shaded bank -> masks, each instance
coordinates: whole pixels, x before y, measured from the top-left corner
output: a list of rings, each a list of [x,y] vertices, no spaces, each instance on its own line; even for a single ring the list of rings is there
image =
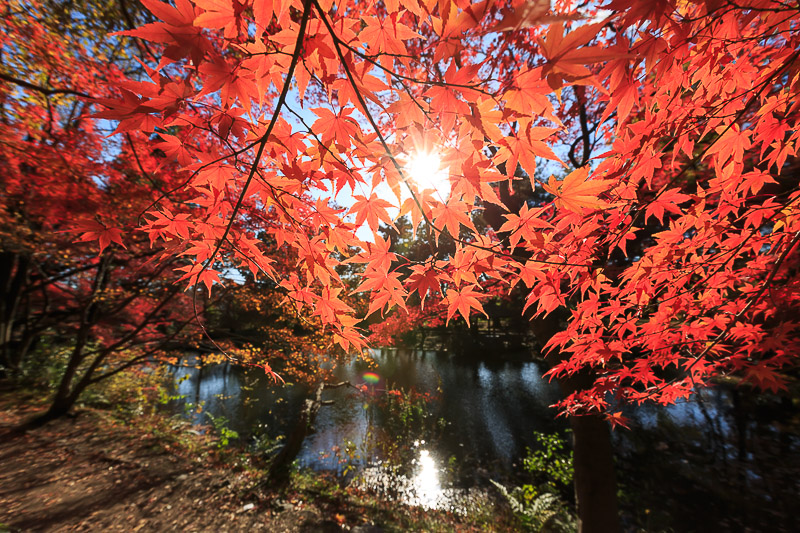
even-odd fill
[[[795,480],[800,478],[800,445],[797,404],[788,398],[754,393],[746,388],[723,384],[699,393],[694,401],[666,407],[645,406],[626,414],[633,418],[632,429],[612,432],[622,500],[623,528],[646,527],[684,531],[718,530],[791,531],[794,520],[789,510],[800,495]],[[383,458],[376,440],[398,439],[410,448],[403,480],[417,480],[423,451],[434,462],[441,493],[468,487],[487,487],[489,479],[520,484],[526,482],[520,467],[527,446],[536,447],[533,431],[549,433],[567,424],[547,407],[558,398],[557,388],[543,380],[535,363],[470,360],[447,353],[386,351],[376,354],[377,368],[359,362],[338,370],[336,377],[362,383],[385,395],[387,390],[414,389],[438,396],[430,405],[432,416],[448,423],[433,439],[411,431],[403,434],[387,425],[387,419],[361,396],[349,390],[326,391],[324,398],[336,401],[318,411],[317,431],[306,439],[298,457],[301,465],[320,471],[342,472],[344,467],[367,473],[374,480],[375,462]],[[205,421],[207,414],[224,417],[246,439],[261,425],[278,432],[291,426],[305,392],[273,388],[258,374],[227,367],[175,369],[176,385],[175,392],[184,397],[171,405],[177,413],[188,404],[202,402],[203,412],[189,411],[195,421]],[[365,372],[372,372],[380,378],[375,384],[364,382]],[[414,441],[426,440],[414,449]]]
[[[14,438],[6,438],[6,431],[43,409],[19,406],[20,397],[2,394],[0,402],[0,531],[18,532],[119,531],[161,532],[166,531],[263,531],[286,533],[341,531],[399,532],[412,531],[516,531],[507,511],[487,503],[481,514],[465,517],[442,512],[398,506],[395,502],[379,500],[355,488],[341,489],[325,475],[297,474],[285,491],[277,492],[259,486],[260,472],[234,464],[235,453],[227,459],[216,452],[213,441],[198,434],[190,426],[162,416],[138,416],[122,421],[115,412],[83,408],[75,418],[61,418]]]

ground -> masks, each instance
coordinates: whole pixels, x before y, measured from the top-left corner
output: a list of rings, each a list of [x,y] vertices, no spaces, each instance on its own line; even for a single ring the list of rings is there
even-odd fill
[[[378,502],[342,491],[338,493],[310,488],[277,492],[258,489],[258,473],[250,469],[239,469],[221,463],[201,435],[192,435],[190,428],[173,427],[172,434],[164,430],[164,424],[181,425],[176,421],[161,419],[156,423],[134,418],[127,423],[111,411],[87,408],[80,409],[75,416],[65,417],[24,433],[14,432],[14,428],[37,413],[37,408],[19,406],[20,402],[7,396],[0,401],[0,532],[35,531],[140,531],[144,532],[193,531],[233,532],[238,531],[317,532],[350,530],[358,532],[407,531],[478,531],[488,526],[463,523],[459,517],[410,509],[399,509],[388,502]],[[179,430],[181,440],[174,439]]]

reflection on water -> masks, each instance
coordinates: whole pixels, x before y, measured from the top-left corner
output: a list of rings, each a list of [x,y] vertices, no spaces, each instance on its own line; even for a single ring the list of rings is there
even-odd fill
[[[430,418],[438,423],[435,439],[415,448],[415,441],[427,437],[419,434],[397,435],[397,428],[363,395],[346,388],[324,391],[325,399],[335,402],[320,409],[315,425],[315,432],[307,437],[298,459],[300,466],[341,472],[348,465],[357,467],[376,487],[388,482],[395,488],[401,501],[430,508],[467,508],[471,496],[454,488],[485,484],[489,478],[504,479],[524,454],[526,447],[535,445],[533,431],[550,431],[559,426],[550,407],[558,398],[557,388],[543,379],[535,362],[465,362],[446,353],[387,351],[372,352],[378,368],[358,360],[335,370],[336,379],[366,386],[373,397],[386,394],[387,389],[411,389],[443,399],[430,404]],[[170,406],[176,412],[187,410],[196,422],[208,424],[212,418],[224,417],[228,427],[247,439],[258,428],[265,428],[271,438],[288,433],[308,391],[298,386],[275,386],[260,372],[222,365],[203,368],[174,367],[175,395],[181,397]],[[396,444],[414,451],[414,455],[404,454],[404,468],[387,470],[384,441],[405,440]],[[453,475],[457,464],[460,475]]]
[[[549,406],[558,400],[557,388],[542,379],[536,362],[502,362],[495,364],[464,362],[447,354],[432,352],[400,352],[384,350],[374,352],[377,369],[360,360],[336,369],[335,379],[349,381],[355,385],[364,384],[380,395],[388,388],[420,391],[444,399],[432,405],[432,418],[443,421],[444,429],[435,445],[436,456],[461,462],[480,463],[488,469],[509,469],[524,453],[525,447],[535,445],[533,431],[549,431],[560,426]],[[291,427],[307,392],[299,386],[275,386],[260,372],[222,365],[199,369],[188,367],[174,368],[177,395],[182,397],[170,406],[176,412],[181,412],[187,404],[202,405],[202,411],[190,410],[190,414],[197,423],[209,423],[208,415],[225,417],[229,427],[246,438],[259,426],[266,427],[272,438],[284,433]],[[325,398],[335,402],[319,410],[314,433],[307,438],[298,460],[302,466],[326,470],[337,469],[336,460],[331,454],[332,448],[349,443],[359,454],[349,460],[364,465],[383,458],[370,447],[369,437],[386,429],[386,423],[364,399],[350,388],[325,391]],[[378,381],[364,379],[365,372],[378,376]]]
[[[456,488],[450,483],[445,484],[442,480],[443,470],[429,450],[420,447],[412,464],[414,473],[410,476],[400,473],[400,467],[382,463],[368,466],[364,468],[356,481],[357,485],[376,493],[387,499],[407,505],[431,509],[443,510],[464,515],[477,512],[489,500],[486,491],[478,487]]]
[[[442,491],[441,490],[439,479],[439,471],[429,451],[424,449],[420,449],[418,458],[416,461],[418,471],[413,479],[413,483],[416,494],[416,500],[408,503],[426,508],[435,508]]]
[[[335,379],[366,386],[373,397],[386,396],[388,389],[413,389],[442,398],[430,405],[432,420],[443,422],[432,438],[411,432],[398,433],[382,411],[364,395],[344,387],[324,392],[324,399],[335,402],[320,409],[313,434],[306,439],[298,459],[301,466],[344,473],[359,470],[356,482],[403,503],[467,513],[480,502],[489,478],[501,481],[517,474],[526,448],[535,446],[534,431],[549,433],[566,425],[549,407],[559,399],[557,388],[545,380],[535,362],[466,361],[443,352],[374,351],[375,366],[359,361],[335,369]],[[787,429],[797,410],[793,405],[767,411],[759,401],[734,389],[722,387],[704,391],[692,401],[667,407],[641,406],[629,414],[635,423],[634,431],[614,431],[620,480],[645,499],[650,498],[649,509],[663,508],[665,530],[681,516],[707,518],[708,525],[724,519],[731,523],[752,525],[765,510],[778,509],[782,516],[791,516],[800,476],[800,439]],[[169,406],[176,414],[185,412],[199,423],[209,424],[208,414],[227,419],[226,426],[250,440],[263,428],[271,439],[290,431],[309,391],[299,386],[276,386],[261,372],[220,365],[205,368],[177,367],[173,369],[175,401]],[[388,442],[406,451],[389,457],[385,449]],[[703,502],[715,496],[713,509]],[[657,522],[656,511],[647,519]],[[745,511],[750,518],[735,517]],[[714,530],[692,527],[687,530]]]

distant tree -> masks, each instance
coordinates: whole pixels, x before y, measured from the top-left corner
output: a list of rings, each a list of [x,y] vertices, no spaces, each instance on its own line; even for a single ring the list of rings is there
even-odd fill
[[[291,318],[281,317],[271,324],[265,315],[257,327],[263,330],[247,342],[221,331],[216,339],[206,335],[207,311],[226,306],[227,313],[245,314],[253,302],[243,297],[261,275],[259,263],[244,261],[250,284],[239,286],[235,280],[210,291],[217,274],[200,276],[209,283],[185,293],[176,280],[191,275],[192,263],[176,253],[174,235],[190,236],[188,224],[209,236],[207,254],[218,229],[213,222],[225,213],[209,214],[214,208],[202,198],[203,187],[185,188],[188,175],[181,167],[196,149],[211,148],[207,141],[196,137],[190,147],[182,146],[180,127],[172,125],[147,133],[138,127],[115,138],[108,137],[116,125],[93,115],[95,99],[110,97],[128,82],[126,76],[147,76],[143,63],[155,57],[147,42],[111,35],[151,18],[137,3],[115,2],[107,5],[89,0],[67,3],[56,1],[9,2],[1,7],[0,124],[3,134],[0,152],[0,371],[6,378],[21,379],[35,366],[50,365],[59,371],[49,407],[39,422],[67,413],[88,386],[139,363],[161,361],[189,350],[216,351],[224,359],[269,368],[277,353],[290,360],[298,352],[322,354],[321,342],[298,334]],[[297,312],[274,293],[251,295],[264,315]],[[256,241],[253,233],[237,237],[236,246],[243,256]],[[221,254],[213,264],[222,271],[231,263]],[[185,91],[186,86],[163,81],[165,90]],[[282,259],[282,272],[290,271],[291,251]],[[145,215],[156,204],[162,209],[157,217]],[[241,135],[238,125],[230,123],[230,136]],[[318,324],[303,326],[314,331]]]

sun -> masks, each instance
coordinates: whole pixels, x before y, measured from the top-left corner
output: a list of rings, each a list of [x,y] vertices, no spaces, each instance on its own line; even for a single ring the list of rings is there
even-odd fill
[[[449,194],[450,188],[450,183],[448,177],[448,172],[442,168],[442,164],[440,156],[434,152],[418,152],[411,157],[405,167],[405,169],[410,179],[418,186],[420,190],[433,190],[443,195]]]

